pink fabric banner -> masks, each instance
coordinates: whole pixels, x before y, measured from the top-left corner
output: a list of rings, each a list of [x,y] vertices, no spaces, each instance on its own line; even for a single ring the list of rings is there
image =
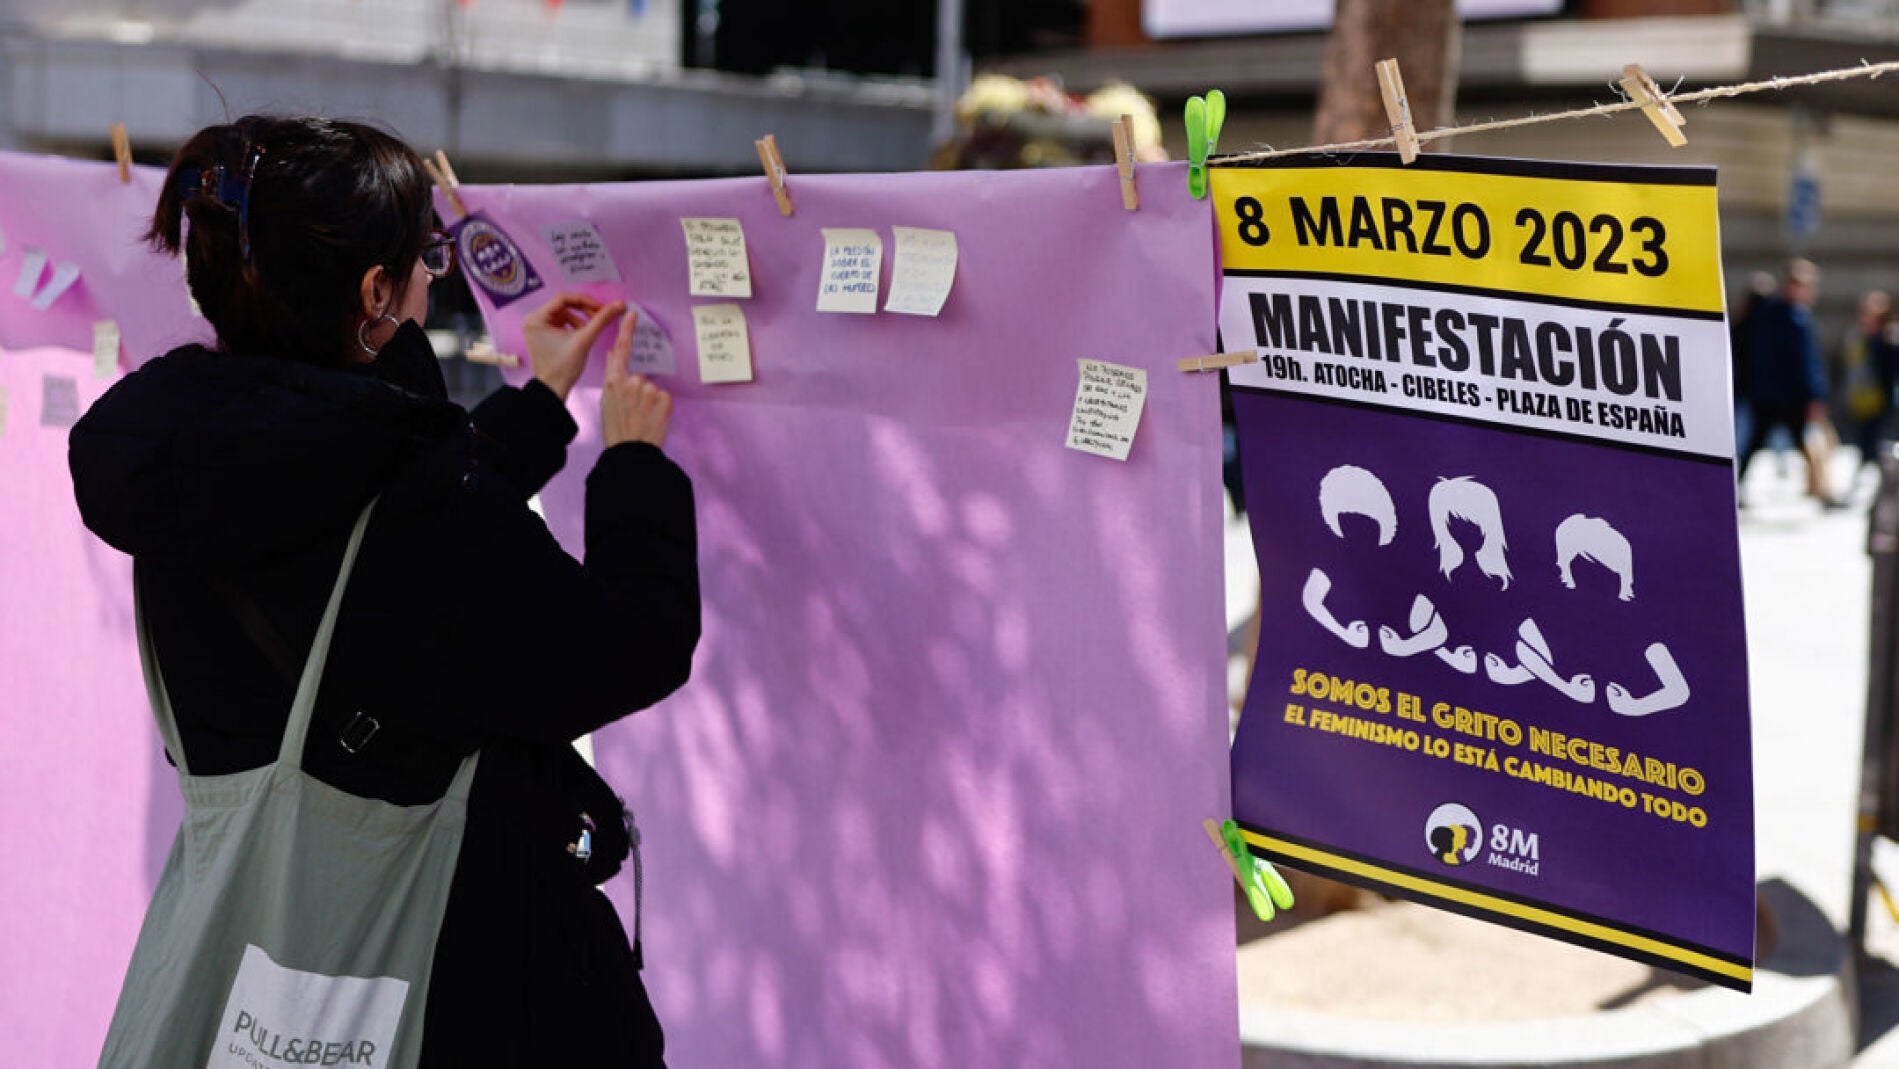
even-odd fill
[[[524,249],[551,291],[565,285],[544,227],[591,221],[615,264],[590,291],[634,296],[672,336],[679,406],[669,450],[696,479],[707,628],[693,682],[670,702],[601,734],[599,764],[638,812],[647,838],[647,974],[678,1065],[1234,1065],[1238,1055],[1230,881],[1197,824],[1229,810],[1220,576],[1217,400],[1212,375],[1180,375],[1173,360],[1214,351],[1212,221],[1176,166],[1141,168],[1142,210],[1122,212],[1113,171],[793,177],[797,215],[780,218],[762,179],[465,191]],[[129,563],[80,526],[65,467],[64,406],[75,416],[109,384],[91,371],[92,322],[119,322],[128,368],[206,330],[185,308],[178,264],[139,245],[159,176],[143,168],[123,187],[111,165],[0,156],[0,384],[8,393],[0,478],[9,506],[0,531],[0,916],[0,1025],[21,1065],[85,1065],[95,1059],[130,949],[181,810],[142,692],[133,637]],[[816,313],[823,227],[872,227],[882,236],[887,290],[895,225],[948,229],[960,238],[955,287],[939,317]],[[701,385],[688,296],[681,216],[738,218],[746,229],[755,288],[746,310],[757,382]],[[1081,357],[1146,369],[1149,392],[1127,463],[1063,449]],[[546,499],[551,526],[578,553],[581,480],[598,450],[595,388],[573,398],[584,436]],[[80,277],[42,311],[31,307],[62,262]],[[532,295],[509,306],[497,334],[513,350]],[[40,276],[13,295],[29,247],[47,253]],[[624,873],[611,889],[630,922],[632,882]]]
[[[112,380],[94,378],[91,355],[58,348],[0,354],[0,388],[5,390],[4,430],[0,432],[0,642],[0,964],[0,1034],[7,1036],[8,1065],[79,1066],[95,1064],[140,923],[183,812],[175,772],[166,764],[144,693],[132,614],[130,559],[101,543],[82,527],[66,469],[67,423],[109,387]]]
[[[117,322],[123,338],[123,365],[128,371],[182,343],[209,339],[211,328],[191,311],[180,261],[153,251],[144,241],[165,173],[153,167],[133,167],[130,184],[120,181],[116,164],[0,153],[0,349],[56,346],[90,354],[94,344],[93,323],[108,319]],[[77,276],[63,292],[58,290],[62,266],[77,270]]]
[[[1220,535],[1219,424],[1215,375],[1178,373],[1176,358],[1215,352],[1212,220],[1176,165],[1140,168],[1141,209],[1124,212],[1113,170],[791,177],[796,215],[781,218],[762,178],[574,187],[465,187],[463,197],[511,236],[549,288],[489,313],[501,348],[521,353],[520,318],[564,281],[545,233],[585,220],[597,230],[620,279],[582,286],[602,298],[629,296],[670,333],[679,373],[660,379],[678,396],[669,451],[693,477],[698,496],[706,627],[692,682],[673,700],[600,733],[597,763],[637,812],[646,840],[646,974],[676,1064],[772,1066],[1233,1066],[1238,1057],[1232,882],[1198,824],[1229,811]],[[882,292],[892,276],[892,225],[954,230],[960,243],[954,288],[939,317],[817,313],[825,227],[874,228],[883,240]],[[721,299],[690,297],[682,217],[738,218],[745,229],[754,296],[743,300],[757,381],[702,385],[689,309]],[[1126,463],[1063,448],[1082,357],[1145,369],[1149,393]],[[571,404],[584,429],[563,474],[543,495],[551,528],[579,553],[582,480],[597,453],[597,390],[583,385]],[[633,891],[624,873],[611,890],[630,923]]]

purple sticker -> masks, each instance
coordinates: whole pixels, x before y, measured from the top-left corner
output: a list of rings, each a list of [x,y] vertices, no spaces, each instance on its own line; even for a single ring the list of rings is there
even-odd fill
[[[488,295],[497,310],[542,287],[542,281],[516,243],[496,224],[479,211],[465,217],[450,228],[456,242],[458,256],[468,277]]]

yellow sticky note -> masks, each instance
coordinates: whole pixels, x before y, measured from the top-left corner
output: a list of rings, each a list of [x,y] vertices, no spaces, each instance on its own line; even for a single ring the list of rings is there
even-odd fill
[[[875,230],[859,228],[821,228],[826,245],[816,306],[817,311],[871,314],[876,313],[883,247],[882,239]]]
[[[749,299],[752,295],[748,256],[743,229],[739,220],[731,218],[680,218],[686,241],[689,272],[689,293],[693,296],[701,296]]]
[[[953,286],[958,256],[956,236],[951,231],[893,226],[894,248],[891,281],[884,308],[889,312],[933,317],[939,314]]]
[[[708,384],[748,382],[754,379],[747,325],[742,306],[734,304],[694,305],[693,312],[701,381]]]
[[[95,378],[110,379],[118,373],[121,348],[121,334],[115,320],[100,320],[93,324],[94,339],[93,370]]]
[[[1068,448],[1122,461],[1128,458],[1144,406],[1148,373],[1143,369],[1080,358],[1080,376],[1066,443]]]

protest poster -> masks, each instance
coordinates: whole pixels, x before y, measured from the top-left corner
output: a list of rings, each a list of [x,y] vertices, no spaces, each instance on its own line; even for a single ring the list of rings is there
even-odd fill
[[[1755,900],[1749,710],[1732,458],[1734,441],[1713,170],[1621,167],[1426,156],[1407,168],[1381,153],[1295,159],[1213,170],[1224,279],[1220,329],[1227,349],[1257,349],[1259,362],[1233,370],[1234,408],[1262,590],[1258,656],[1232,753],[1235,817],[1259,855],[1407,898],[1747,989],[1753,980]]]

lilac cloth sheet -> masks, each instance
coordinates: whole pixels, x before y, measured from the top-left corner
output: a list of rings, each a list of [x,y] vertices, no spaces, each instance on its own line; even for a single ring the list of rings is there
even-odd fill
[[[671,334],[679,372],[661,379],[678,397],[669,451],[696,481],[706,626],[692,681],[675,698],[599,733],[598,765],[636,811],[646,839],[645,974],[677,1064],[775,1066],[1233,1066],[1238,1060],[1232,881],[1198,824],[1228,811],[1217,377],[1176,371],[1176,358],[1214,352],[1214,252],[1208,203],[1189,199],[1182,165],[1140,168],[1141,210],[1123,211],[1113,170],[791,177],[796,214],[781,218],[762,178],[564,187],[465,187],[464,200],[503,226],[555,292],[561,277],[541,236],[550,225],[586,219],[601,233],[623,281],[584,287],[602,298],[631,297]],[[954,230],[960,247],[955,284],[940,317],[817,313],[824,227],[874,227],[889,245],[892,225]],[[743,222],[755,294],[744,305],[757,379],[748,385],[701,385],[692,329],[688,284],[682,217],[735,217]],[[1063,448],[1081,357],[1145,368],[1150,394],[1127,463]],[[565,471],[542,495],[551,528],[580,552],[583,478],[597,454],[597,390],[583,384],[570,401],[584,428]],[[520,321],[545,294],[534,294],[489,317],[501,350],[521,353]],[[630,926],[633,888],[624,874],[610,888]]]

